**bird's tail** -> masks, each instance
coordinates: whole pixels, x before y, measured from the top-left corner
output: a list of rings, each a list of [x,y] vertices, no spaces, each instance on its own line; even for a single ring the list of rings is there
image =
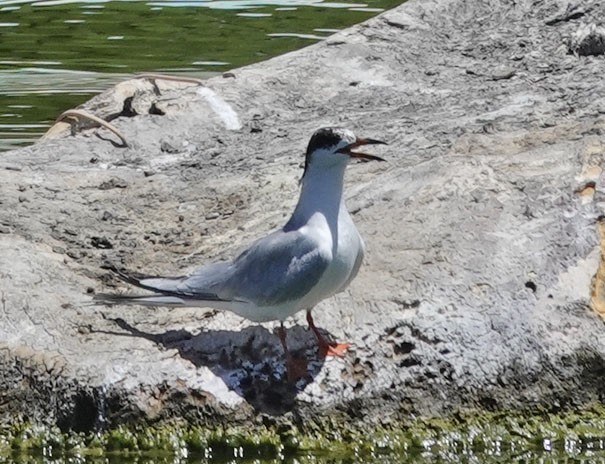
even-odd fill
[[[178,277],[172,277],[152,276],[131,272],[125,272],[111,265],[106,267],[123,281],[127,283],[146,290],[163,293],[164,292],[174,293],[178,291],[178,285],[184,281],[187,278],[182,276]]]
[[[148,306],[169,306],[173,307],[182,306],[186,306],[185,302],[182,298],[160,294],[142,295],[110,294],[104,293],[94,294],[93,299],[96,304],[107,305],[111,306],[116,305],[132,304]]]
[[[207,306],[214,307],[224,302],[216,294],[205,292],[185,290],[180,286],[188,277],[170,277],[150,276],[133,273],[127,273],[111,265],[106,267],[123,281],[127,283],[149,291],[154,293],[147,295],[109,294],[105,293],[96,294],[92,299],[98,304],[112,305],[123,304],[135,304],[151,306]]]

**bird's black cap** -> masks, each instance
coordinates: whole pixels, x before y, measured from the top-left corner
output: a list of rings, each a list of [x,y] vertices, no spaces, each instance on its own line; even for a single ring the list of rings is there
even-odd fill
[[[326,147],[331,147],[337,145],[342,140],[344,133],[344,129],[336,127],[324,127],[315,131],[310,140],[307,147],[303,174],[303,178],[307,170],[310,160],[311,154],[318,149]]]
[[[307,147],[306,154],[307,157],[317,149],[325,147],[331,147],[337,145],[343,138],[344,134],[344,130],[340,128],[326,127],[317,130],[312,136]]]

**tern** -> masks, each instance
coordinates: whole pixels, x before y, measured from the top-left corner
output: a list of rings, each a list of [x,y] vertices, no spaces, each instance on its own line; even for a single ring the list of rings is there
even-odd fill
[[[286,367],[293,362],[287,347],[284,320],[300,311],[305,310],[308,324],[316,336],[321,356],[342,356],[349,345],[329,342],[315,326],[311,311],[319,302],[345,290],[357,274],[364,256],[364,243],[345,205],[343,193],[345,169],[352,159],[384,161],[381,157],[353,150],[361,146],[386,143],[376,139],[356,137],[352,131],[335,127],[319,128],[312,136],[307,147],[299,200],[291,217],[283,227],[257,240],[232,260],[207,264],[182,277],[147,276],[131,274],[113,269],[121,279],[130,284],[152,292],[146,295],[100,294],[94,298],[101,304],[133,304],[150,306],[191,307],[204,307],[230,311],[253,322],[280,321],[278,333],[286,358]]]

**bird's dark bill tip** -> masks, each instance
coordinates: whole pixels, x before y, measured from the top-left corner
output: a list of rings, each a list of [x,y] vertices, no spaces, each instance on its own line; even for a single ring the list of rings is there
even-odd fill
[[[369,138],[359,139],[359,144],[362,145],[379,144],[384,145],[388,145],[388,143],[380,140]]]
[[[365,153],[355,152],[350,152],[348,153],[351,158],[359,159],[365,162],[372,161],[379,161],[383,162],[387,161],[385,159],[378,156]]]

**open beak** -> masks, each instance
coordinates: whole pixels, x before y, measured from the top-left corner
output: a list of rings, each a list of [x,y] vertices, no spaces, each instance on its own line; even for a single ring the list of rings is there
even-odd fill
[[[355,142],[344,147],[337,151],[341,153],[349,155],[351,158],[355,158],[367,160],[385,161],[383,158],[373,155],[360,152],[355,152],[351,150],[364,145],[381,144],[388,144],[385,142],[369,138],[357,138]]]

